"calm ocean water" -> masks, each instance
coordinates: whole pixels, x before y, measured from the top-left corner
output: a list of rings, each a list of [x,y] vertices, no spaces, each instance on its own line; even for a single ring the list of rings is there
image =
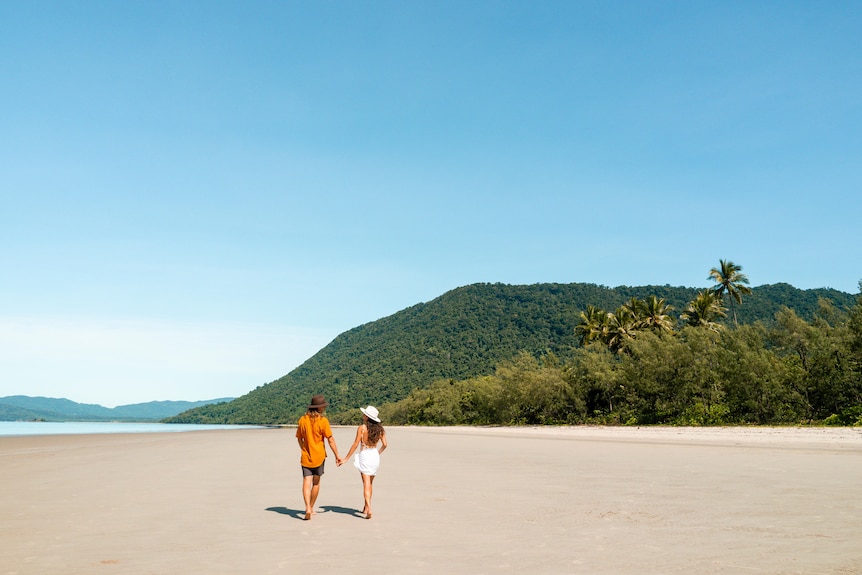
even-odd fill
[[[0,422],[0,436],[45,435],[128,433],[148,433],[181,432],[205,430],[216,430],[258,428],[262,426],[230,425],[176,424],[150,423],[80,422]]]

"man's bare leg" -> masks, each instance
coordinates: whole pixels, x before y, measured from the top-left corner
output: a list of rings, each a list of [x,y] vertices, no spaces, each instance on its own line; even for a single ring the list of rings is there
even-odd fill
[[[320,483],[320,475],[315,475],[313,476],[304,476],[302,490],[304,502],[306,507],[305,512],[304,519],[309,521],[314,513],[313,509],[319,493]]]
[[[316,513],[313,510],[315,506],[319,493],[321,476],[315,475],[313,479],[310,496],[311,505],[310,507],[312,515]]]

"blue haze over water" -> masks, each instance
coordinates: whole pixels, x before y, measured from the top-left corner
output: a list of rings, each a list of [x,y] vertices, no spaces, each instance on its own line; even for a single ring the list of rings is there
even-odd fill
[[[263,426],[208,424],[175,424],[153,423],[79,422],[0,422],[0,437],[9,436],[90,434],[182,432],[194,431],[261,428]]]

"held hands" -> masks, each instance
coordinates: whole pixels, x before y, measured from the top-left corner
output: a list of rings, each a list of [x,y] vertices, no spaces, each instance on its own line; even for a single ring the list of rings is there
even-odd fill
[[[343,464],[344,460],[339,457],[336,457],[336,461],[337,467],[339,467]]]

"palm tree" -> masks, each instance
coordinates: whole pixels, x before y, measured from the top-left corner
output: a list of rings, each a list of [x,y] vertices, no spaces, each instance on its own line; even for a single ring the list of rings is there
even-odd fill
[[[685,310],[679,317],[690,326],[695,327],[703,327],[718,332],[724,327],[715,320],[726,317],[726,313],[720,297],[714,290],[703,290],[698,293],[693,301],[689,303]]]
[[[635,330],[642,328],[644,317],[646,310],[646,302],[636,297],[631,297],[628,301],[622,304],[621,308],[617,310],[617,314],[622,309],[624,309],[631,315],[630,320]]]
[[[603,341],[607,332],[608,320],[608,314],[603,310],[588,304],[586,311],[580,313],[580,323],[576,326],[575,331],[578,337],[580,345],[584,346],[594,341]]]
[[[717,284],[711,289],[721,300],[726,292],[731,298],[731,308],[733,312],[734,324],[737,325],[737,318],[734,303],[741,304],[742,299],[742,295],[749,295],[753,292],[747,285],[749,281],[746,275],[741,273],[742,266],[739,266],[728,260],[720,260],[720,267],[711,269],[709,279],[713,279]]]
[[[624,346],[626,342],[633,338],[638,328],[638,318],[629,306],[625,304],[612,313],[608,313],[608,330],[606,342],[611,351],[618,353]]]
[[[643,313],[641,321],[642,325],[646,328],[656,332],[660,335],[665,332],[672,332],[675,323],[675,319],[670,314],[674,307],[667,305],[665,298],[658,298],[653,295],[648,298],[643,304]]]

